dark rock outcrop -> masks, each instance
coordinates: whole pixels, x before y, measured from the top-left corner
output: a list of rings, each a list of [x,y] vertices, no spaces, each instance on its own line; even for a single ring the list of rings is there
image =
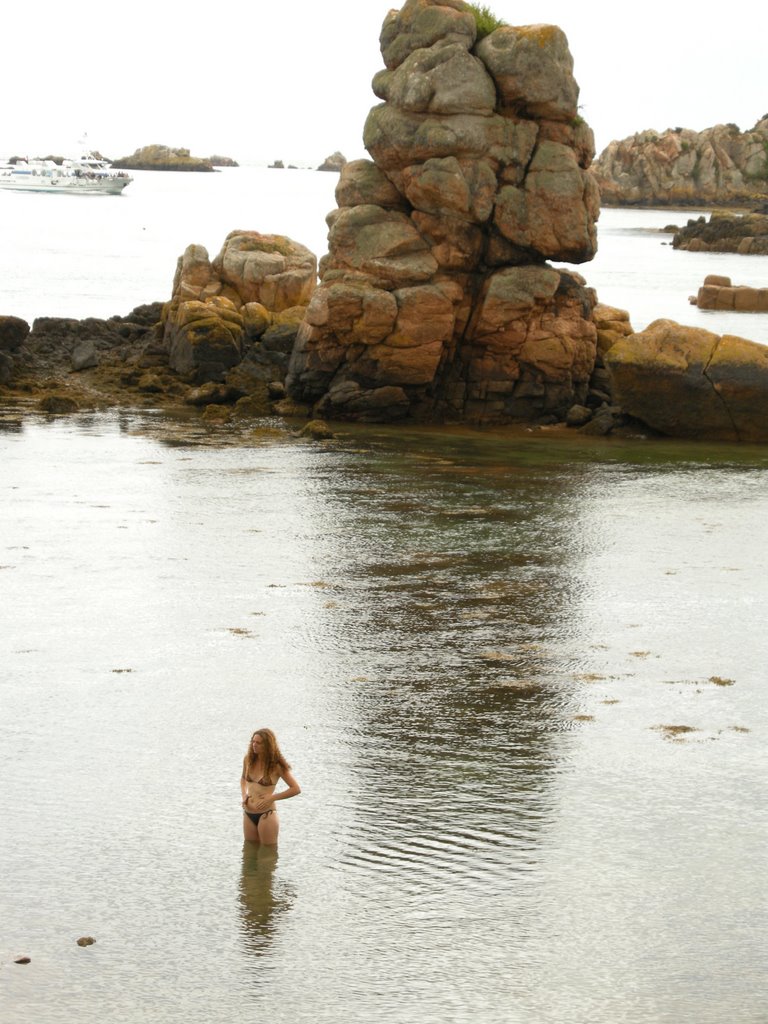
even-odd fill
[[[368,420],[418,419],[501,422],[563,416],[575,401],[585,400],[596,355],[596,329],[591,317],[595,296],[579,275],[552,267],[547,260],[588,261],[596,250],[597,189],[587,169],[593,154],[592,132],[577,114],[578,91],[565,35],[555,26],[500,27],[478,42],[474,10],[460,0],[410,0],[386,17],[380,39],[385,68],[374,77],[373,89],[383,102],[369,112],[363,139],[372,159],[345,165],[336,193],[338,209],[329,215],[329,253],[321,263],[321,283],[311,300],[293,352],[287,386],[291,399],[315,405],[320,416]]]
[[[686,226],[675,231],[672,244],[674,248],[694,252],[737,253],[741,255],[768,255],[768,215],[751,213],[740,216],[732,216],[721,214],[714,214],[707,220],[704,216],[689,220]]]
[[[768,196],[768,114],[749,131],[741,132],[735,124],[717,125],[700,132],[681,128],[669,129],[663,132],[643,131],[623,140],[612,141],[599,156],[592,169],[600,190],[602,204],[609,206],[753,205]]]

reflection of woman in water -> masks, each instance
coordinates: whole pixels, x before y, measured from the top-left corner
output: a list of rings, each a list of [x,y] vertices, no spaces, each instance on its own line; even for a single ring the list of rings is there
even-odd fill
[[[243,809],[243,827],[245,840],[271,845],[275,845],[278,839],[279,819],[274,805],[276,800],[283,800],[298,795],[302,790],[293,775],[290,766],[281,753],[274,733],[270,729],[262,728],[253,733],[244,761],[240,783]],[[275,793],[275,788],[281,778],[285,783],[287,788]]]
[[[247,951],[261,956],[268,954],[271,946],[277,935],[282,918],[292,907],[296,895],[294,888],[288,880],[275,878],[278,859],[278,848],[274,845],[267,845],[246,841],[243,845],[243,857],[239,891],[239,899],[243,940]]]

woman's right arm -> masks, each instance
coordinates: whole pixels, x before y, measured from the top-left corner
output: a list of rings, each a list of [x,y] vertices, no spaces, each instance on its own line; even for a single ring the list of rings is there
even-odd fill
[[[247,799],[246,794],[246,758],[244,758],[240,782],[241,794],[241,804],[244,808]]]

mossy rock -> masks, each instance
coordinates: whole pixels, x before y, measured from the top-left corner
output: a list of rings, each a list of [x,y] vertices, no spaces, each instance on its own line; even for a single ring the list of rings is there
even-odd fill
[[[40,410],[46,413],[54,415],[69,414],[79,411],[79,404],[75,399],[68,395],[57,393],[53,393],[44,396],[39,403]]]

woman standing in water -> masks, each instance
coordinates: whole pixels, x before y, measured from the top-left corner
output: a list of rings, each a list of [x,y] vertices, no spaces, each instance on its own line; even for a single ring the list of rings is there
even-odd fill
[[[244,815],[243,826],[245,840],[271,845],[277,845],[279,826],[279,819],[274,805],[275,801],[297,796],[302,790],[293,775],[290,766],[281,753],[275,735],[270,729],[263,728],[254,732],[244,759],[240,783]],[[275,788],[281,778],[288,788],[276,793]]]

